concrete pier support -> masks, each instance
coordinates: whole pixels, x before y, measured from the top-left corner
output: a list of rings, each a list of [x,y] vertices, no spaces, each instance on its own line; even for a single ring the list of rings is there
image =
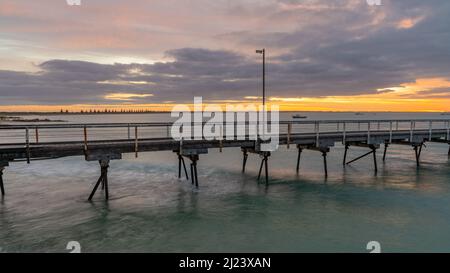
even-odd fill
[[[323,151],[322,152],[323,159],[324,165],[324,171],[325,177],[328,177],[328,173],[327,160],[327,152]]]
[[[248,150],[245,148],[241,148],[241,149],[243,153],[243,160],[242,169],[242,173],[245,173],[246,165],[248,158]]]
[[[303,149],[300,145],[297,145],[298,153],[297,158],[296,171],[297,175],[299,172],[300,164],[301,156]]]
[[[424,143],[419,143],[421,144],[413,144],[413,148],[415,153],[416,163],[417,167],[420,167],[420,160],[422,149],[424,145]]]
[[[192,184],[195,185],[195,186],[197,189],[199,185],[198,182],[198,177],[197,166],[197,162],[199,159],[199,155],[195,154],[197,155],[192,155],[188,156],[191,161],[190,167],[191,177]]]
[[[351,143],[348,143],[346,146],[346,150],[344,156],[344,161],[345,165],[348,165],[356,161],[372,154],[373,155],[374,169],[376,173],[378,171],[378,167],[376,155],[376,150],[380,148],[380,144],[369,144],[361,142],[355,142]],[[349,147],[349,146],[353,146],[369,148],[371,151],[368,152],[348,162],[346,162],[347,151]],[[387,149],[386,147],[385,145],[385,149]]]
[[[378,172],[378,168],[376,154],[376,148],[372,147],[371,147],[372,151],[374,164],[374,168],[375,172]]]
[[[271,151],[262,151],[257,147],[242,147],[241,150],[242,150],[244,154],[243,165],[243,173],[245,170],[245,166],[247,161],[248,155],[248,153],[256,154],[260,156],[261,160],[261,163],[259,168],[257,180],[259,181],[261,178],[262,172],[264,168],[265,178],[265,184],[268,185],[269,181],[268,159],[271,155]]]
[[[389,146],[389,143],[385,143],[384,146],[383,161],[384,163],[386,159],[387,150]]]
[[[343,160],[343,164],[345,167],[346,163],[346,160],[348,152],[349,146],[348,144],[345,144],[345,148]]]
[[[179,170],[178,168],[179,173],[179,177],[181,177],[181,164],[183,164],[184,169],[186,177],[189,181],[189,179],[185,164],[183,157],[187,158],[191,161],[190,166],[191,182],[197,189],[199,186],[197,164],[199,159],[199,155],[202,154],[207,154],[209,149],[205,148],[186,148],[181,150],[181,154],[179,150],[175,150],[174,152],[176,152],[179,157]]]
[[[104,189],[105,195],[105,199],[108,200],[109,198],[108,178],[108,171],[110,160],[99,160],[99,161],[101,172],[100,176],[95,185],[88,199],[90,201],[91,201],[98,188],[101,183],[102,185],[102,189]]]
[[[298,152],[296,169],[297,174],[299,172],[301,155],[304,149],[306,149],[320,152],[321,153],[323,157],[323,161],[324,173],[325,177],[329,177],[328,176],[327,155],[330,150],[330,147],[326,146],[318,147],[317,148],[315,144],[309,145],[302,145],[298,144],[297,146]]]
[[[265,182],[267,186],[269,181],[268,166],[268,157],[272,154],[269,152],[259,152],[261,158],[262,158],[259,170],[258,177],[258,181],[260,180],[263,167],[264,167],[265,171]]]
[[[97,181],[91,193],[88,198],[88,201],[91,201],[97,190],[100,185],[102,190],[104,190],[105,194],[105,200],[109,199],[108,171],[110,160],[117,160],[122,158],[121,153],[114,151],[92,151],[89,153],[85,154],[85,161],[98,161],[100,168],[100,176]]]
[[[424,139],[420,139],[420,141],[418,142],[400,141],[396,141],[392,143],[400,145],[405,145],[412,146],[415,154],[415,158],[417,167],[420,167],[420,159],[423,147],[426,147]]]
[[[181,169],[183,165],[184,172],[187,180],[189,180],[189,178],[186,167],[185,162],[183,156],[179,153],[177,153],[178,159],[179,160],[178,163],[178,178],[181,178]]]

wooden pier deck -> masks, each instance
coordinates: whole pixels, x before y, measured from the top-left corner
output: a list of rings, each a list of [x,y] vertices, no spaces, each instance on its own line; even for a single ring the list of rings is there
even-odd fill
[[[266,184],[269,180],[268,167],[268,160],[272,151],[261,151],[260,147],[261,141],[249,139],[248,135],[239,141],[236,135],[233,139],[207,140],[175,140],[169,136],[172,123],[114,123],[110,124],[54,124],[32,125],[0,125],[0,183],[2,194],[5,194],[2,175],[5,167],[14,162],[51,159],[72,156],[84,156],[87,161],[99,161],[101,168],[101,175],[89,197],[90,201],[100,184],[105,191],[105,195],[108,200],[107,170],[110,160],[117,160],[122,158],[122,154],[131,153],[138,157],[139,153],[155,151],[168,151],[175,152],[178,157],[178,176],[181,177],[182,166],[187,179],[189,178],[184,157],[191,160],[190,170],[192,183],[198,187],[197,170],[196,166],[200,155],[208,153],[208,149],[216,148],[221,150],[230,147],[240,147],[243,153],[243,172],[247,161],[248,153],[260,154],[262,159],[258,176],[259,180],[264,167]],[[297,165],[298,172],[301,154],[304,149],[314,150],[322,153],[324,164],[324,175],[328,175],[326,157],[331,148],[337,143],[341,143],[346,147],[343,161],[344,166],[366,156],[373,154],[374,170],[377,171],[377,162],[376,151],[384,144],[383,161],[390,145],[409,145],[413,148],[417,166],[420,166],[420,156],[425,142],[437,142],[450,144],[450,120],[348,120],[326,121],[280,121],[279,145],[285,145],[289,148],[293,147],[298,150]],[[347,150],[352,146],[365,147],[369,149],[367,153],[347,163]]]

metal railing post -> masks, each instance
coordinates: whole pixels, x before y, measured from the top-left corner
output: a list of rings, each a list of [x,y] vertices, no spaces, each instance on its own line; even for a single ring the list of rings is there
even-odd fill
[[[87,132],[87,128],[88,127],[84,126],[84,151],[86,152],[88,149],[88,139]]]
[[[369,122],[368,121],[368,125],[367,138],[367,144],[370,144],[371,127],[371,123]]]
[[[135,126],[135,148],[134,146],[135,150],[135,158],[139,157],[138,156],[138,126]]]
[[[35,139],[37,145],[39,142],[39,134],[38,127],[35,127]]]
[[[393,128],[393,124],[391,120],[390,125],[389,137],[389,141],[390,145],[392,143],[393,131],[392,132]]]
[[[344,121],[343,126],[343,139],[342,144],[344,144],[345,146],[346,142],[346,124]]]
[[[181,136],[179,144],[179,152],[181,156],[183,152],[183,137]]]
[[[287,137],[287,149],[291,148],[290,147],[290,140],[292,125],[291,123],[288,123],[287,134],[288,132]]]
[[[319,129],[320,131],[319,126],[319,122],[315,122],[315,126],[316,140],[316,147],[319,147],[319,137],[320,139],[319,133]]]
[[[29,129],[28,126],[25,130],[26,146],[27,159],[27,163],[30,164],[30,148],[29,133]]]
[[[450,121],[447,121],[447,133],[446,140],[449,141],[450,141]]]
[[[219,126],[220,130],[219,143],[219,147],[220,153],[222,153],[223,147],[223,126],[221,123]]]
[[[432,132],[433,122],[431,121],[429,121],[429,136],[428,141],[431,141],[432,136]]]

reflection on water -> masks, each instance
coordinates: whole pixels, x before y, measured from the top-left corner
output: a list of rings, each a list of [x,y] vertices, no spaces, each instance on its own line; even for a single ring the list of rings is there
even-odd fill
[[[111,162],[109,177],[111,201],[104,203],[101,191],[97,193],[92,203],[86,201],[89,194],[100,173],[98,163],[86,162],[80,157],[75,157],[33,162],[29,165],[22,163],[13,163],[5,171],[6,196],[0,200],[0,249],[7,252],[64,252],[68,241],[79,241],[84,252],[202,252],[206,251],[219,252],[335,252],[365,252],[368,241],[380,241],[383,251],[450,251],[450,163],[447,156],[448,144],[428,144],[423,153],[421,169],[416,169],[412,147],[394,145],[389,149],[387,161],[383,164],[379,153],[379,172],[374,174],[372,158],[365,158],[347,167],[342,166],[343,147],[339,144],[328,153],[329,177],[324,179],[321,154],[313,151],[304,151],[299,175],[295,174],[296,150],[283,147],[269,158],[270,183],[268,187],[256,181],[260,158],[254,155],[249,156],[246,175],[241,173],[242,154],[239,149],[210,150],[209,154],[200,156],[199,167],[200,190],[193,189],[189,181],[178,178],[177,155],[167,152],[140,153],[138,159],[126,154],[123,160]],[[362,148],[351,148],[349,158],[353,158],[367,152]]]

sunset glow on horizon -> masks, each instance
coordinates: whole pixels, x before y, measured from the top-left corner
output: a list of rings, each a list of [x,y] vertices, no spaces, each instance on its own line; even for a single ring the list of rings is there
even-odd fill
[[[254,53],[256,48],[265,48],[267,53],[267,104],[278,104],[281,111],[316,111],[439,112],[450,112],[450,50],[448,49],[450,26],[446,13],[450,6],[447,2],[432,4],[417,2],[384,0],[382,6],[370,6],[363,0],[323,1],[245,0],[236,2],[195,0],[190,3],[175,1],[135,1],[131,4],[126,2],[99,0],[85,1],[79,6],[69,6],[63,1],[49,1],[4,0],[0,4],[0,112],[57,112],[62,109],[74,112],[107,109],[170,111],[173,106],[181,103],[191,105],[194,96],[201,96],[205,104],[260,104],[262,83],[261,56]]]

